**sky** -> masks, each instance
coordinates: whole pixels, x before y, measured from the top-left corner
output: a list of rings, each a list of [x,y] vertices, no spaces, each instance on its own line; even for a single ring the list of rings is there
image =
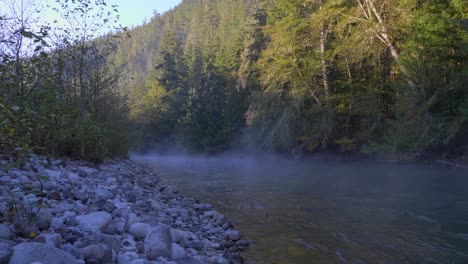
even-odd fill
[[[125,27],[131,28],[142,24],[145,19],[149,21],[155,11],[161,14],[178,5],[183,0],[106,0],[107,6],[118,5],[118,13],[120,16],[120,24]],[[0,16],[8,13],[12,6],[19,10],[22,2],[26,6],[35,5],[46,6],[48,5],[57,6],[57,0],[0,0]],[[39,20],[49,21],[60,20],[59,14],[48,9],[40,11]],[[65,0],[61,0],[63,3]]]
[[[152,16],[154,10],[161,14],[170,9],[178,5],[182,0],[107,0],[111,4],[115,4],[119,5],[120,23],[124,26],[131,28],[133,26],[141,25],[144,19],[146,18],[149,20]]]

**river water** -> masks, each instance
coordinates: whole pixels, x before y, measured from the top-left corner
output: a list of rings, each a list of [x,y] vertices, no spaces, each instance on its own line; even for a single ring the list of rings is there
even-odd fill
[[[270,158],[215,158],[180,156],[154,156],[133,157],[157,168],[162,178],[186,195],[214,205],[216,209],[227,216],[252,244],[245,254],[245,263],[305,263],[344,263],[369,264],[406,263],[410,264],[425,263],[468,263],[468,172],[417,165],[400,165],[380,163],[341,163],[312,159],[296,161]]]

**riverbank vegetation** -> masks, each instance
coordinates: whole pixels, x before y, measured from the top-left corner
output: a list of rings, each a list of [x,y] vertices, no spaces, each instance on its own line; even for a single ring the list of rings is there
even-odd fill
[[[44,27],[40,32],[14,29],[2,32],[1,97],[1,151],[8,151],[15,147],[45,147],[47,152],[92,157],[100,157],[126,152],[130,141],[133,148],[141,150],[176,146],[191,151],[210,153],[240,147],[244,150],[258,149],[286,153],[307,153],[325,150],[398,156],[416,156],[430,152],[462,155],[467,153],[468,113],[467,61],[468,53],[468,11],[462,0],[401,1],[391,0],[193,0],[184,2],[166,14],[155,14],[150,21],[127,32],[119,30],[100,38],[79,35],[43,52],[45,37],[53,31]],[[29,39],[33,46],[25,47],[21,39]],[[11,22],[3,16],[0,23],[6,25]]]

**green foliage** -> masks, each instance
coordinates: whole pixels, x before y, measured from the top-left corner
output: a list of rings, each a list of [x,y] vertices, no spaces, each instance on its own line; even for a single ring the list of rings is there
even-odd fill
[[[101,1],[85,1],[71,2],[66,1],[60,2],[64,18],[70,21],[73,30],[48,25],[40,27],[38,32],[33,31],[29,22],[35,19],[15,13],[25,10],[11,10],[9,20],[0,20],[2,24],[9,23],[7,28],[12,29],[2,31],[0,46],[0,57],[2,62],[0,69],[0,149],[0,153],[12,153],[17,147],[27,151],[46,149],[46,154],[59,155],[66,155],[98,161],[110,156],[126,154],[128,147],[127,133],[121,133],[127,126],[127,111],[124,99],[114,88],[119,74],[118,70],[104,58],[109,51],[110,36],[97,38],[98,34],[99,21],[109,21],[115,14],[105,11],[106,2]],[[77,17],[93,18],[94,24],[83,28],[75,22]],[[37,6],[30,5],[21,8],[36,10]],[[57,44],[57,37],[64,41]],[[55,37],[53,42],[51,36]]]

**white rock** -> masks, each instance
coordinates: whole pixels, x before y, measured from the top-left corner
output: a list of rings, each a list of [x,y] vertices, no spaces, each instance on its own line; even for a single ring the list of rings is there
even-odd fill
[[[154,227],[149,230],[147,235],[144,240],[145,246],[144,244],[145,253],[147,253],[151,250],[152,252],[157,251],[159,256],[168,257],[171,255],[172,238],[171,237],[170,227],[166,225],[159,225]]]
[[[13,248],[14,253],[9,262],[9,264],[20,264],[38,262],[44,263],[65,264],[75,263],[76,260],[75,257],[68,253],[53,246],[47,244],[37,243],[23,243],[18,245]]]
[[[10,240],[9,239],[11,238],[12,234],[12,233],[9,227],[5,225],[1,224],[0,225],[0,239]]]
[[[186,253],[184,249],[179,245],[175,243],[172,243],[171,252],[171,254],[170,258],[174,260],[180,259],[186,257],[187,254]]]
[[[120,254],[118,257],[118,264],[128,264],[132,262],[134,260],[139,258],[139,255],[135,252],[125,252],[127,253]]]
[[[76,219],[79,223],[80,227],[87,230],[96,231],[103,231],[109,225],[112,220],[112,215],[106,212],[101,211],[99,212],[95,212],[85,215],[80,215],[76,217]]]
[[[148,232],[151,228],[152,227],[148,224],[144,223],[134,223],[136,224],[132,224],[129,228],[129,233],[133,235],[136,239],[144,239],[148,233]]]

